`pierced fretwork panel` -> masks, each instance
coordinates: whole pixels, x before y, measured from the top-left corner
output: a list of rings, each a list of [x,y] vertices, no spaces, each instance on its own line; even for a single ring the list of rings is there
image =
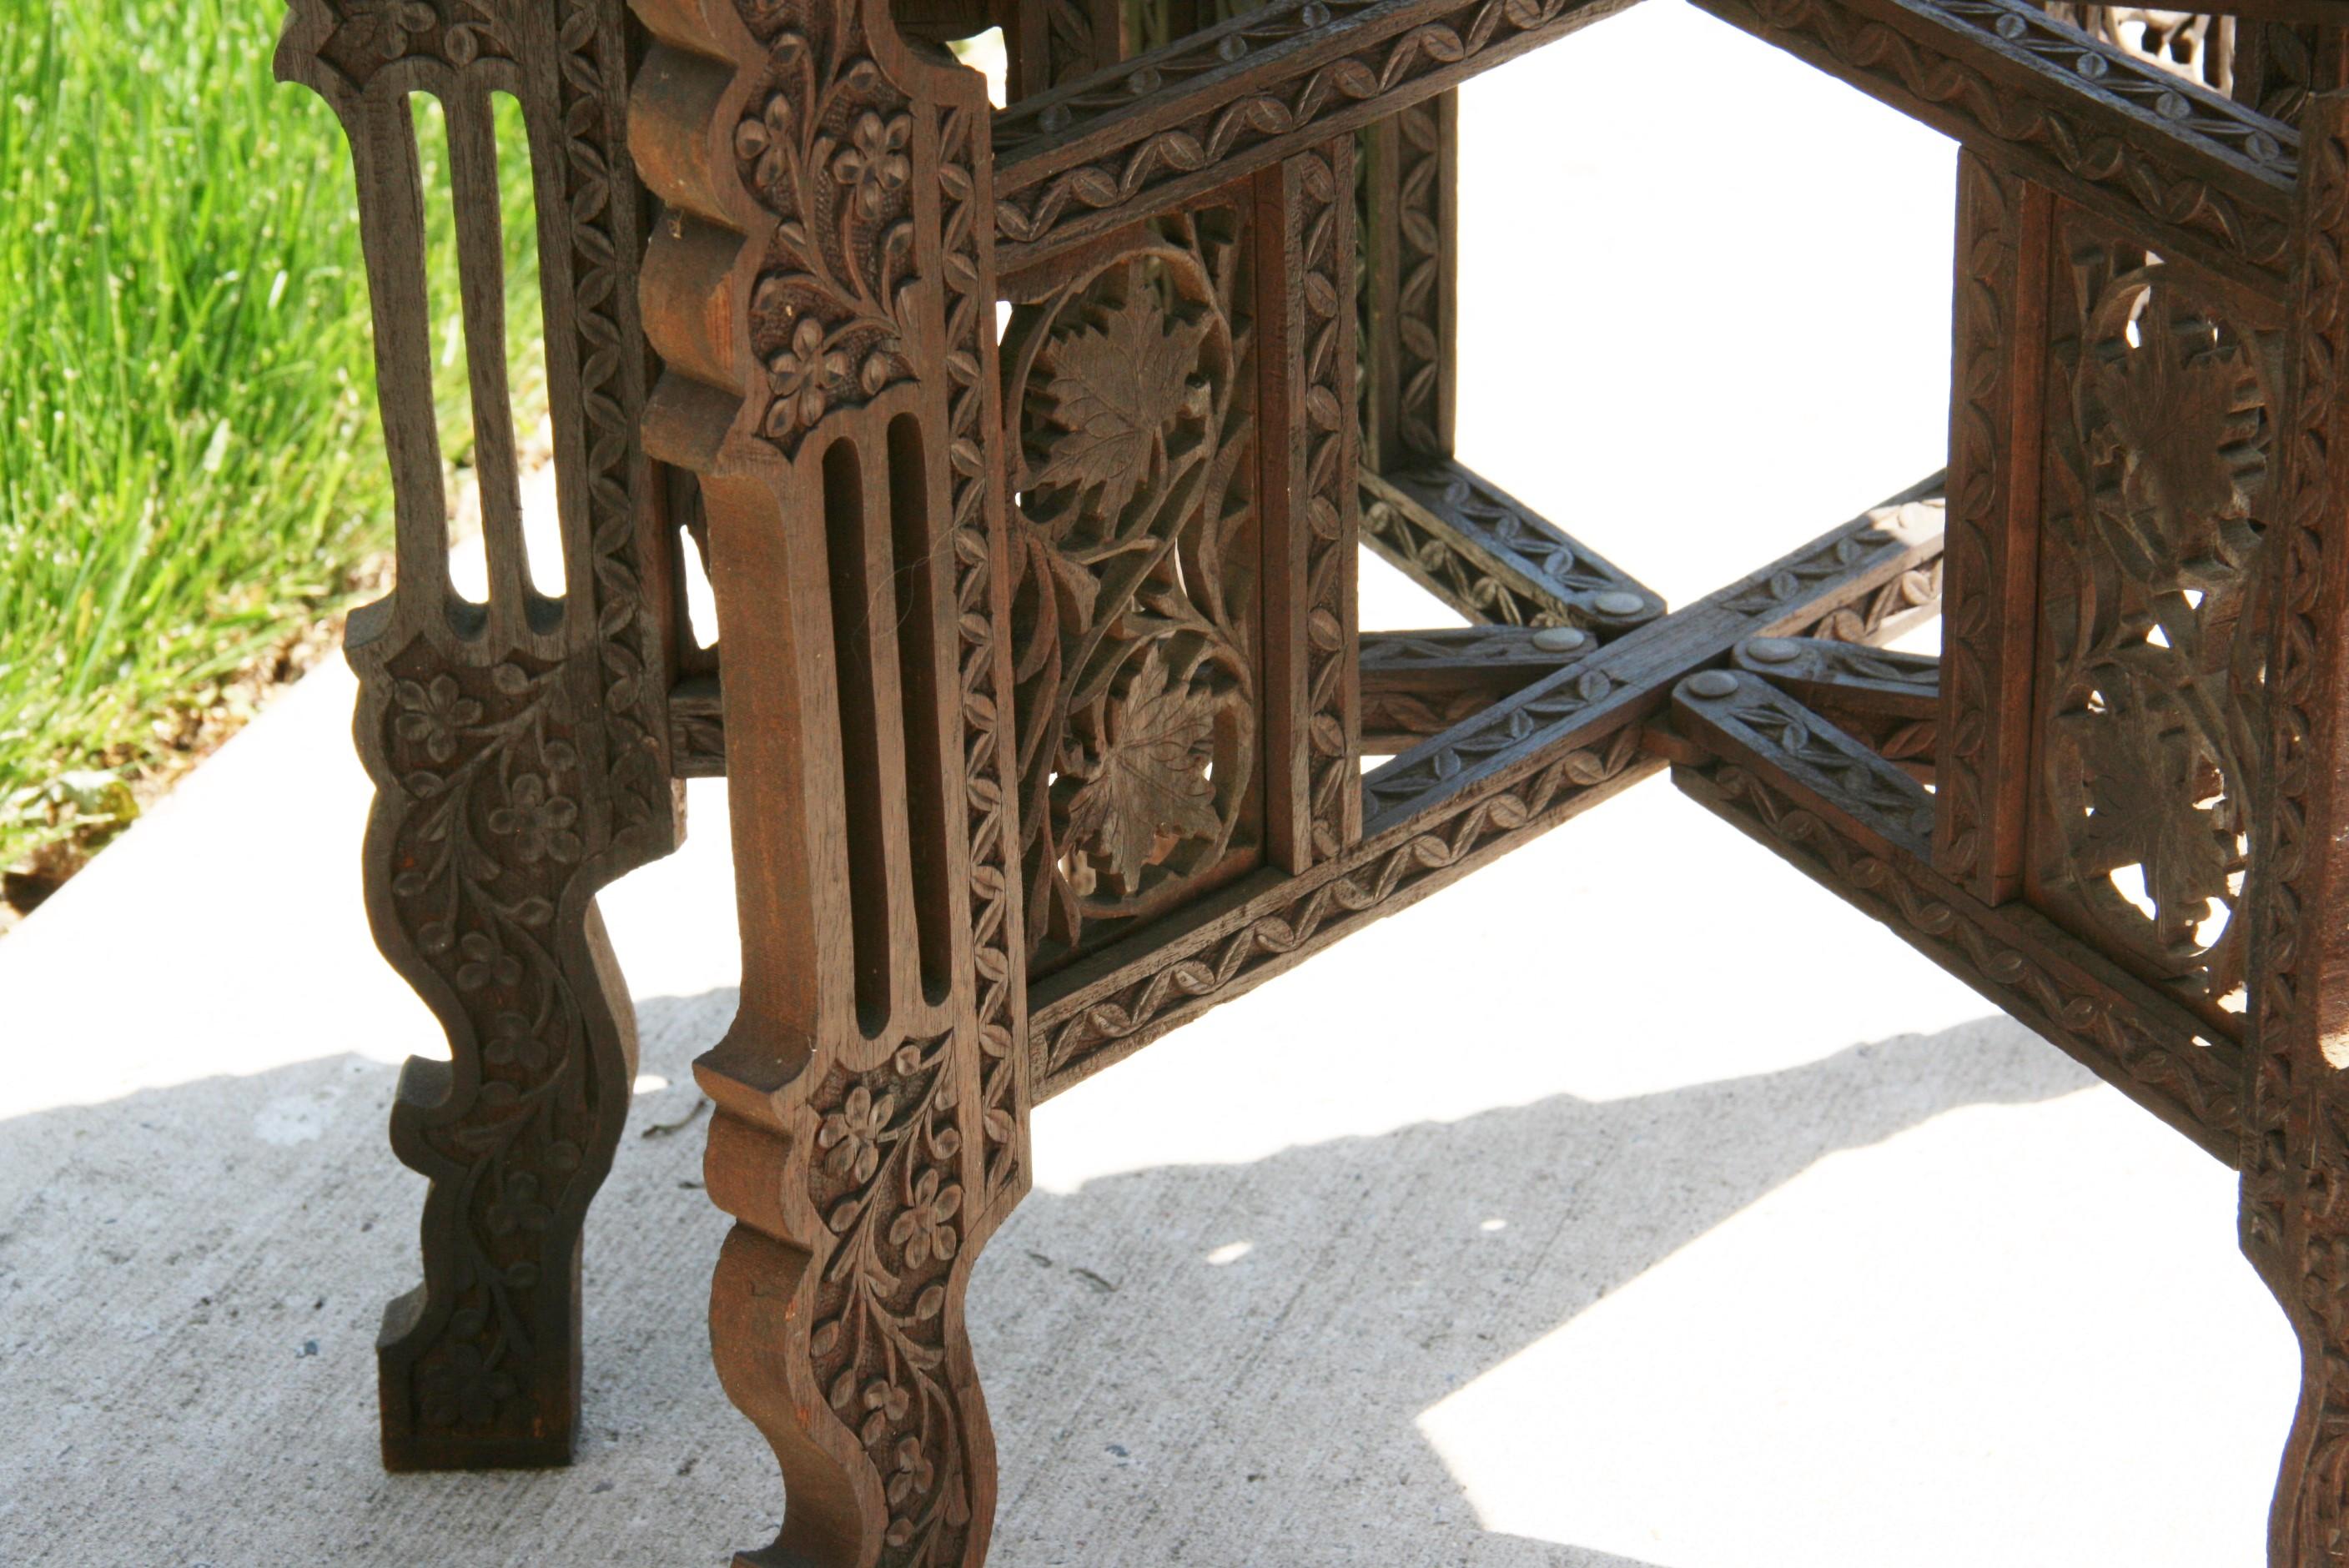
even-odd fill
[[[1259,691],[1261,535],[1257,500],[1257,368],[1249,220],[1242,193],[1230,201],[1160,218],[1013,312],[1004,356],[1016,548],[1013,554],[1016,688],[1029,943],[1038,974],[1261,861],[1266,814]]]
[[[2263,720],[2264,618],[2256,609],[2277,386],[2278,322],[2271,307],[2155,256],[2077,211],[2058,208],[2050,292],[2037,603],[2033,792],[2026,818],[2026,884],[2034,903],[2220,1026],[2234,1029],[2241,1010],[2248,932],[2237,918],[2251,850],[2249,837]]]

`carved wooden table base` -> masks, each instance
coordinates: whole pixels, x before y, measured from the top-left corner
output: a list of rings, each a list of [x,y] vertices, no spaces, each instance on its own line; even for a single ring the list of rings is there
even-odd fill
[[[2301,1335],[2307,1373],[2269,1543],[2275,1565],[2349,1563],[2349,1051],[2342,910],[2349,716],[2349,92],[2337,0],[2246,0],[2223,19],[2004,0],[1700,0],[1702,5],[1961,141],[1950,469],[1680,609],[1454,458],[1457,82],[1622,9],[1629,0],[1283,0],[1253,9],[1024,0],[294,0],[278,64],[333,103],[354,150],[398,508],[399,586],[352,620],[360,748],[378,787],[366,857],[376,934],[447,1028],[453,1060],[409,1064],[392,1120],[396,1152],[428,1177],[422,1286],[390,1307],[379,1352],[385,1459],[395,1469],[564,1463],[578,1420],[580,1224],[616,1143],[634,1070],[630,1010],[593,904],[598,887],[676,845],[685,777],[729,777],[745,963],[739,1021],[697,1068],[712,1102],[708,1191],[736,1221],[712,1284],[712,1343],[725,1387],[781,1460],[783,1532],[745,1564],[978,1566],[995,1515],[994,1449],[963,1318],[972,1260],[1026,1191],[1030,1108],[1187,1020],[1656,771],[1849,900],[2242,1173],[2242,1243]],[[565,591],[531,586],[505,385],[496,92],[520,101],[534,181]],[[491,588],[479,605],[451,591],[430,369],[414,95],[445,108]],[[1476,624],[1466,631],[1361,633],[1354,571],[1367,543]],[[1009,40],[1012,107],[936,46],[995,24]],[[685,550],[712,580],[720,640],[702,646],[680,610]],[[1940,609],[1940,660],[1878,650]]]

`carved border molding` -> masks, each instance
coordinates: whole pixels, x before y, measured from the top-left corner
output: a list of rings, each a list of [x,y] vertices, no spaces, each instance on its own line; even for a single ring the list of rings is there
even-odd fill
[[[1340,133],[1349,132],[1505,60],[1628,7],[1630,0],[1293,0],[1225,23],[1057,93],[1026,102],[996,117],[997,219],[1006,272],[1031,264],[1046,253],[1170,205]]]
[[[2349,93],[2330,90],[2313,99],[2300,241],[2305,252],[2292,304],[2286,423],[2277,438],[2282,469],[2267,553],[2272,596],[2267,686],[2271,758],[2251,877],[2251,1052],[2246,1082],[2249,1110],[2241,1138],[2240,1245],[2291,1317],[2302,1349],[2303,1387],[2271,1518],[2271,1557],[2275,1563],[2311,1565],[2334,1558],[2349,1517],[2342,1478],[2349,1447],[2349,1219],[2339,1173],[2349,1161],[2349,1091],[2333,1053],[2344,1025],[2342,898],[2349,875],[2340,839],[2349,681],[2339,630],[2349,598],[2349,550],[2344,549],[2343,517],[2349,509],[2349,391],[2341,369],[2349,349]]]
[[[1388,472],[1361,475],[1364,538],[1379,553],[1464,617],[1488,624],[1582,627],[1609,637],[1655,620],[1665,610],[1661,597],[1476,473],[1445,456]]]
[[[1108,1067],[1185,1021],[1281,972],[1319,947],[1409,904],[1659,769],[1661,762],[1640,756],[1639,725],[1625,717],[1584,737],[1562,754],[1554,751],[1473,799],[1455,799],[1448,808],[1359,845],[1347,855],[1239,906],[1185,940],[1164,944],[1137,974],[1087,986],[1039,1010],[1031,1027],[1032,1075],[1040,1102]]]
[[[2040,418],[2053,198],[2045,190],[1969,150],[1961,154],[1946,593],[1935,862],[1951,879],[1988,903],[2002,903],[2020,887],[2026,800],[2038,501]]]
[[[1919,782],[1755,676],[1713,672],[1682,683],[1675,694],[1675,718],[1682,733],[1710,757],[1673,771],[1681,788],[1899,934],[2231,1166],[2238,1161],[2243,1125],[2241,1047],[2025,905],[1986,906],[1935,872],[1928,857],[1933,797]]]
[[[2291,129],[2081,33],[2021,0],[1698,0],[1710,12],[1791,52],[1951,136],[2005,160],[2018,160],[2064,193],[2144,233],[2155,246],[2273,290],[2279,288],[2288,247],[2298,137]]]

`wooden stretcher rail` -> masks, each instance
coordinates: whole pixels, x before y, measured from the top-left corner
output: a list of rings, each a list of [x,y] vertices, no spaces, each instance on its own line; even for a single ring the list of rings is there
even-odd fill
[[[1361,474],[1362,541],[1452,608],[1472,621],[1506,625],[1571,625],[1609,639],[1656,619],[1666,608],[1661,596],[1476,473],[1449,458],[1431,458],[1393,472]]]
[[[2294,129],[2058,21],[2024,0],[1695,0],[1702,7],[2126,226],[2162,253],[2188,258],[2273,294],[2283,288],[2300,139]]]
[[[1577,627],[1477,627],[1366,634],[1362,636],[1359,669],[1363,753],[1391,756],[1447,729],[1534,681],[1590,655],[1600,646],[1596,636]]]
[[[1626,0],[1283,0],[998,113],[993,133],[999,267],[1009,275],[1083,240],[1179,203],[1330,138],[1355,130],[1514,57],[1629,7]]]
[[[1393,826],[1498,771],[1507,770],[1598,718],[1637,723],[1661,710],[1680,676],[1722,659],[1745,637],[1790,635],[1823,625],[1840,641],[1876,641],[1898,634],[1937,604],[1940,507],[1920,499],[1938,488],[1939,475],[1903,496],[1868,511],[1729,587],[1609,644],[1596,656],[1534,685],[1364,776],[1363,811],[1366,835]]]
[[[1040,984],[1031,990],[1030,1075],[1039,1102],[1123,1058],[1183,1022],[1276,975],[1366,923],[1401,909],[1658,770],[1663,762],[1645,750],[1643,723],[1664,707],[1678,679],[1723,659],[1740,639],[1826,625],[1860,636],[1889,637],[1933,610],[1938,508],[1917,499],[1938,492],[1938,476],[1693,605],[1608,645],[1364,779],[1364,837],[1341,855],[1299,877],[1255,876]],[[1371,784],[1383,774],[1404,780],[1375,811]]]
[[[1495,700],[1594,652],[1599,645],[1593,634],[1571,628],[1477,627],[1361,634],[1360,675],[1366,744],[1377,754],[1389,754],[1441,731]],[[725,729],[719,675],[703,673],[682,679],[668,694],[667,710],[676,778],[724,777],[726,769]],[[1377,743],[1402,738],[1381,753]]]
[[[1691,796],[1910,943],[1912,946],[2034,1029],[2230,1167],[2240,1159],[2242,1048],[2023,904],[1984,905],[1932,869],[1930,861],[1932,797],[1921,785],[1769,684],[1750,674],[1713,670],[1681,683],[1673,695],[1673,718],[1680,734],[1705,753],[1702,760],[1673,769],[1674,782]]]

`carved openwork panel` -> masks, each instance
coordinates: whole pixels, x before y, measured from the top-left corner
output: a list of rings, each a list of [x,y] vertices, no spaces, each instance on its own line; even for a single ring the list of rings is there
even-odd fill
[[[1038,974],[1259,862],[1264,841],[1260,605],[1262,552],[1257,503],[1257,393],[1249,214],[1242,194],[1145,223],[1016,306],[1007,332],[1005,417],[1011,465],[1015,663],[1029,942]]]
[[[2215,1022],[2231,1029],[2242,1008],[2246,934],[2236,918],[2252,849],[2249,838],[2264,708],[2263,618],[2256,612],[2277,384],[2275,322],[2271,308],[2155,256],[2075,211],[2059,215],[2051,290],[2036,644],[2034,795],[2028,812],[2026,883],[2042,907]]]

